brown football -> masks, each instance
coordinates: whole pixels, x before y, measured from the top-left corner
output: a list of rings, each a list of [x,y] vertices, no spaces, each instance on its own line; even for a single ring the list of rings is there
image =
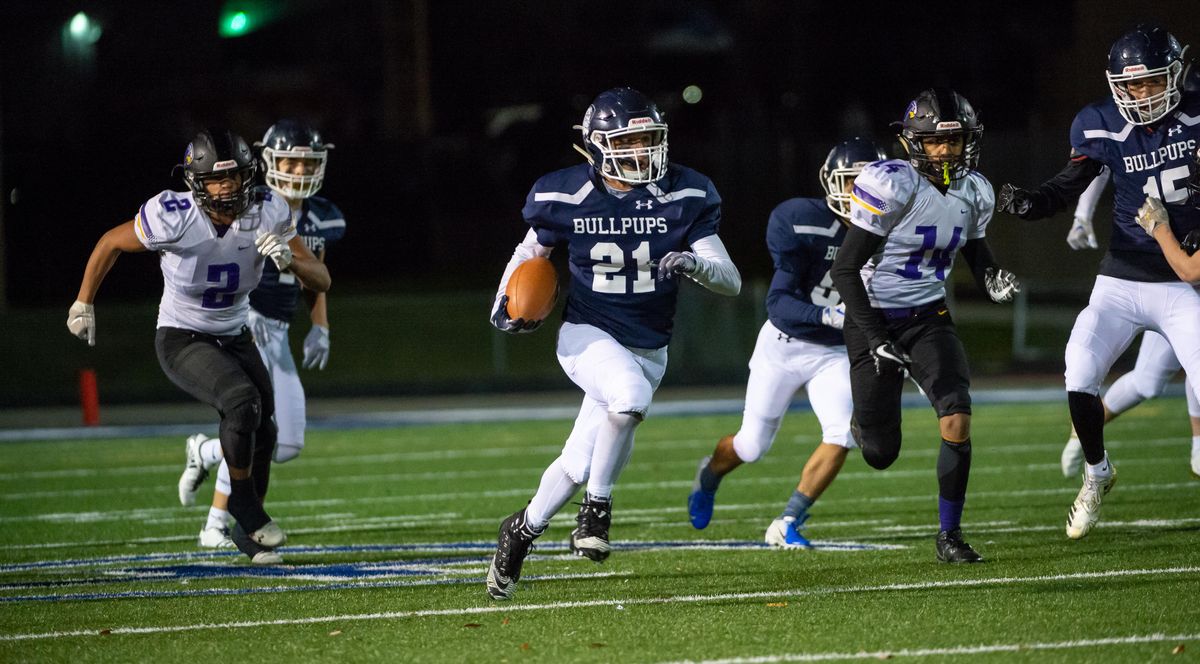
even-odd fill
[[[507,310],[510,319],[543,320],[550,314],[555,304],[558,293],[557,273],[551,261],[544,257],[533,257],[521,263],[512,274],[507,284],[505,293],[508,297]]]

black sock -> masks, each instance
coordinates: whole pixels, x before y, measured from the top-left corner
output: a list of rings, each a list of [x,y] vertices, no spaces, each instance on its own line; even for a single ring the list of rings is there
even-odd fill
[[[1086,393],[1069,391],[1067,395],[1072,422],[1081,445],[1087,463],[1094,465],[1103,461],[1105,456],[1105,452],[1103,436],[1104,420],[1104,409],[1102,400],[1099,396]]]
[[[964,504],[971,462],[971,439],[956,444],[942,438],[937,464],[939,487],[939,516],[941,530],[953,530],[959,527]]]
[[[230,479],[231,490],[228,503],[228,511],[247,533],[253,533],[262,527],[271,520],[264,510],[255,491],[253,478],[237,479]]]

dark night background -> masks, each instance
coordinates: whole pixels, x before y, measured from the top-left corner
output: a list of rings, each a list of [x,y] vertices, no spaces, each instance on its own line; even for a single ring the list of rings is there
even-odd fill
[[[142,202],[164,188],[184,189],[171,172],[194,133],[209,124],[227,124],[253,142],[278,117],[309,119],[335,144],[323,193],[345,210],[349,235],[329,256],[335,299],[345,293],[396,294],[490,291],[524,229],[519,208],[536,176],[576,162],[574,125],[596,92],[628,84],[655,97],[670,123],[670,158],[711,176],[725,201],[721,236],[748,281],[769,279],[770,265],[762,240],[768,212],[788,196],[821,194],[816,171],[834,141],[857,134],[890,141],[892,121],[919,90],[932,85],[954,86],[980,110],[986,130],[980,169],[997,187],[1007,180],[1031,185],[1055,173],[1066,160],[1069,122],[1080,107],[1109,93],[1103,74],[1110,42],[1142,19],[1159,19],[1185,44],[1200,38],[1200,2],[1107,2],[837,3],[772,0],[589,2],[546,0],[503,2],[443,0],[181,2],[15,1],[0,6],[2,66],[0,306],[12,311],[47,308],[64,320],[92,245],[106,229],[130,218]],[[1064,243],[1069,217],[1038,227],[1000,216],[988,231],[1000,258],[1031,281],[1088,288],[1101,252],[1071,252]],[[156,302],[162,288],[152,256],[124,257],[102,287],[97,302]],[[217,25],[234,8],[267,22],[241,37],[222,38]],[[64,26],[81,10],[103,29],[91,47],[72,42]],[[680,92],[690,84],[704,91],[699,104],[684,104]],[[1096,228],[1107,237],[1103,207]]]

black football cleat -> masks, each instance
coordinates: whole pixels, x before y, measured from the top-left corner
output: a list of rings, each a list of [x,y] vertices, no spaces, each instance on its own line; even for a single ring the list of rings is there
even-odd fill
[[[961,529],[956,528],[948,531],[944,530],[939,532],[935,541],[937,558],[940,562],[951,563],[973,563],[982,562],[983,558],[967,543],[962,538]]]
[[[533,547],[533,540],[542,533],[529,530],[525,523],[525,512],[523,508],[506,519],[500,525],[497,547],[487,575],[486,585],[488,594],[494,599],[499,600],[511,599],[520,576],[524,560]]]
[[[581,504],[577,519],[577,527],[571,532],[570,549],[574,554],[602,563],[612,552],[608,534],[611,523],[612,500],[595,500],[588,496]]]

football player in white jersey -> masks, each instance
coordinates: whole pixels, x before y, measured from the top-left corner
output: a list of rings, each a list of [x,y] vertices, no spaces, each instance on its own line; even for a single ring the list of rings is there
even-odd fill
[[[252,190],[257,161],[243,138],[225,129],[206,129],[189,143],[182,167],[189,192],[162,191],[143,204],[134,219],[109,230],[97,243],[87,263],[76,301],[70,308],[67,326],[74,335],[96,345],[94,298],[103,280],[122,252],[158,251],[164,284],[155,337],[156,353],[165,375],[179,387],[219,411],[221,444],[230,468],[229,511],[236,522],[232,540],[256,564],[280,563],[276,549],[287,537],[262,507],[269,483],[270,460],[276,442],[271,381],[247,328],[248,294],[258,283],[266,260],[292,273],[313,291],[327,291],[330,281],[328,271],[296,235],[286,203],[278,196]]]
[[[926,394],[938,415],[941,440],[937,468],[940,530],[934,542],[938,561],[953,563],[979,562],[983,558],[963,539],[960,524],[965,501],[971,458],[969,373],[965,353],[945,302],[945,282],[961,249],[977,282],[994,302],[1008,302],[1020,288],[1013,274],[997,267],[984,235],[995,205],[992,185],[976,170],[983,128],[968,101],[952,90],[935,88],[922,92],[907,107],[898,135],[909,159],[878,162],[865,168],[853,185],[850,228],[830,273],[846,307],[845,338],[850,360],[854,413],[850,429],[868,463],[877,470],[889,467],[899,455],[901,443],[901,391],[909,372]]]
[[[276,270],[272,264],[266,264],[260,284],[251,292],[247,323],[271,377],[278,439],[272,461],[282,464],[298,457],[305,444],[306,412],[305,394],[288,340],[290,322],[303,294],[313,324],[303,342],[303,366],[307,369],[324,369],[329,356],[330,340],[326,293],[317,293],[301,288],[292,272]],[[331,201],[316,195],[322,186],[330,144],[325,142],[314,128],[297,120],[283,119],[268,128],[261,143],[265,182],[275,194],[286,200],[299,237],[322,262],[328,248],[344,235],[346,226],[343,214]],[[204,548],[234,547],[227,528],[229,483],[228,464],[224,462],[220,440],[197,433],[186,439],[185,468],[178,481],[180,502],[185,506],[194,504],[198,489],[213,467],[219,464],[211,508],[197,541]]]
[[[795,393],[803,387],[822,428],[822,437],[802,469],[801,477],[780,515],[769,524],[764,539],[771,546],[789,549],[811,549],[809,539],[802,533],[811,507],[838,475],[850,450],[857,446],[849,431],[852,403],[849,378],[849,362],[843,336],[844,310],[828,271],[848,228],[852,182],[867,164],[886,159],[884,152],[870,140],[855,138],[835,145],[819,172],[825,198],[791,198],[773,209],[768,222],[767,245],[776,268],[766,300],[768,318],[760,331],[750,363],[750,372],[741,427],[735,434],[721,438],[710,456],[701,460],[687,504],[692,527],[703,530],[712,518],[716,493],[722,478],[744,463],[753,463],[769,451]]]
[[[1115,380],[1102,397],[1105,424],[1144,401],[1161,395],[1168,383],[1182,368],[1169,343],[1161,335],[1149,330],[1143,333],[1134,369]],[[1071,249],[1097,249],[1099,245],[1094,232],[1093,217],[1098,201],[1112,175],[1106,167],[1081,194],[1074,215],[1074,221],[1066,240]],[[1200,478],[1200,403],[1191,389],[1185,386],[1185,392],[1192,433],[1191,466],[1193,474]],[[1061,453],[1061,466],[1064,477],[1077,477],[1082,471],[1084,458],[1082,445],[1072,424],[1069,438]]]

